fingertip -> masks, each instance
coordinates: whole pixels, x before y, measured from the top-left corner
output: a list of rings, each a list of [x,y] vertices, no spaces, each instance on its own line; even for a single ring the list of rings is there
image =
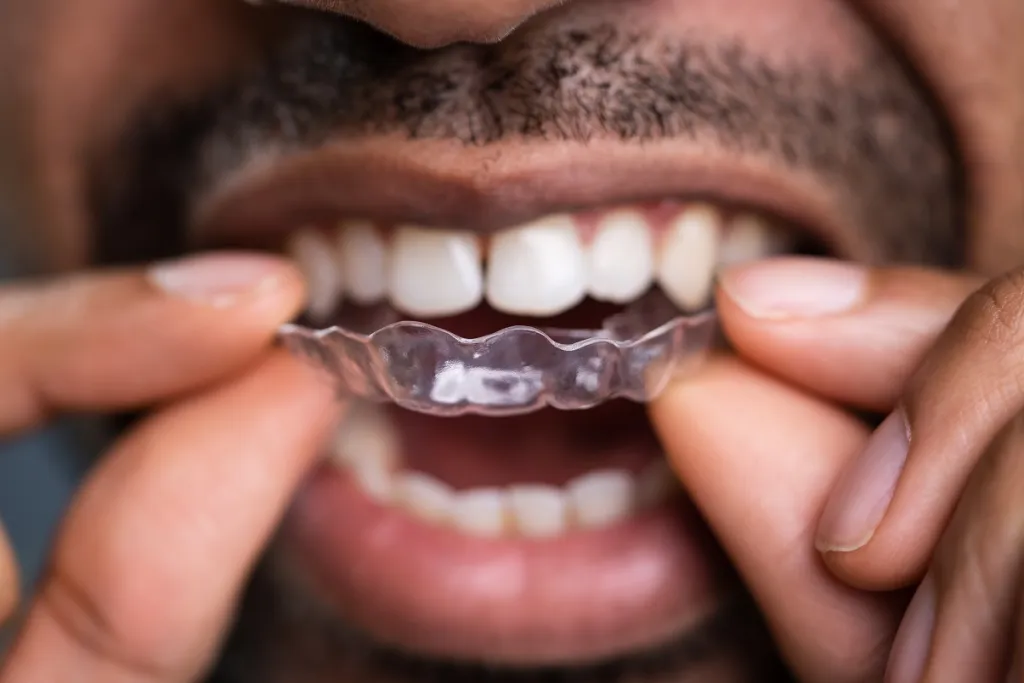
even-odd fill
[[[869,294],[872,272],[870,268],[851,262],[809,257],[780,257],[735,265],[722,270],[718,279],[720,295],[731,301],[746,316],[755,320],[774,321],[815,318],[849,312],[864,302]]]
[[[293,316],[302,304],[305,294],[304,281],[294,264],[281,256],[252,252],[209,252],[155,264],[146,271],[146,278],[158,291],[184,301],[225,311],[250,311],[282,322]]]
[[[898,551],[887,550],[876,540],[874,534],[857,548],[848,549],[823,547],[819,542],[817,549],[824,563],[830,573],[845,584],[859,590],[875,593],[896,591],[918,583],[924,575],[927,568],[925,563],[917,562]]]

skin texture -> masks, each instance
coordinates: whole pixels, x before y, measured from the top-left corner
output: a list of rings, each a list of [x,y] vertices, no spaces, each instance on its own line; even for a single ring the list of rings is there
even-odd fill
[[[789,259],[732,269],[721,277],[717,300],[735,356],[712,361],[698,376],[673,387],[651,407],[652,420],[674,468],[743,579],[784,660],[800,681],[875,681],[888,672],[893,683],[927,680],[1002,681],[1021,670],[1020,555],[1024,536],[1020,505],[1023,398],[1018,368],[1024,317],[1024,233],[1024,43],[1024,5],[1014,0],[934,3],[927,0],[872,0],[851,5],[738,3],[732,14],[715,11],[713,3],[640,2],[624,22],[657,38],[681,25],[743,27],[744,44],[770,63],[787,55],[836,75],[885,42],[898,46],[938,116],[921,124],[923,147],[936,152],[939,186],[963,191],[963,202],[948,207],[963,235],[952,255],[929,221],[905,227],[924,247],[913,255],[924,267],[865,266],[854,279],[864,285],[849,308],[822,312],[827,302],[763,312],[767,297],[788,279],[824,297],[833,282],[852,279],[825,262]],[[14,217],[25,253],[46,270],[80,272],[0,289],[0,435],[19,433],[60,412],[153,409],[102,460],[67,515],[41,590],[27,602],[15,648],[0,669],[1,683],[72,680],[181,682],[200,679],[217,662],[248,578],[310,466],[329,420],[330,397],[295,362],[268,348],[274,328],[301,307],[302,283],[289,265],[262,257],[238,255],[251,268],[215,261],[178,269],[169,289],[165,270],[90,271],[100,227],[90,197],[98,177],[120,177],[118,144],[148,103],[198,99],[279,45],[301,14],[206,0],[0,0],[0,65],[0,120],[0,205]],[[305,141],[284,162],[306,170],[337,163],[431,158],[426,176],[484,205],[538,167],[531,141],[513,137],[475,148],[456,135],[402,136],[398,117],[365,137],[331,127],[344,143],[331,159]],[[522,24],[493,54],[514,54],[517,40],[541,39],[546,20],[588,23],[608,11],[608,3],[571,3],[544,15],[545,3],[367,0],[322,7],[362,18],[417,46],[438,46],[457,40],[492,42]],[[359,668],[332,652],[315,619],[259,609],[247,600],[223,670],[250,661],[240,680],[332,680],[343,670],[357,680],[407,680],[389,668]],[[783,187],[817,221],[835,231],[846,256],[882,261],[893,254],[878,246],[901,229],[855,214],[852,176],[781,164],[769,154],[742,157],[751,187]],[[910,447],[876,527],[854,548],[835,549],[828,521],[845,497],[872,430],[859,417],[865,412],[906,415]],[[705,661],[665,680],[748,680],[766,672],[756,653],[740,661],[747,636],[734,630]],[[700,146],[698,139],[661,138],[645,164],[704,161],[736,185],[736,153]],[[572,165],[593,155],[622,164],[636,160],[606,129],[587,142],[548,136],[546,156]],[[0,616],[16,591],[6,545],[0,542]],[[799,39],[789,40],[787,17],[805,21]],[[202,195],[213,206],[226,192],[216,183]],[[884,40],[850,18],[863,15]],[[254,183],[242,163],[227,169]],[[152,224],[119,235],[156,233]],[[224,272],[247,272],[246,278],[213,278]],[[785,31],[762,30],[774,16]],[[154,170],[134,163],[132,178]]]

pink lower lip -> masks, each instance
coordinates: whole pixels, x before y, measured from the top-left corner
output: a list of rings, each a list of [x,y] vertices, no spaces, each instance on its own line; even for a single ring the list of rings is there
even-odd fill
[[[403,511],[380,506],[369,499],[340,471],[327,464],[315,471],[286,524],[288,548],[303,571],[342,616],[382,642],[427,656],[519,665],[570,664],[617,656],[660,645],[700,625],[717,608],[727,583],[709,535],[694,511],[685,504],[665,505],[609,529],[581,532],[545,541],[514,539],[482,540],[415,520]]]

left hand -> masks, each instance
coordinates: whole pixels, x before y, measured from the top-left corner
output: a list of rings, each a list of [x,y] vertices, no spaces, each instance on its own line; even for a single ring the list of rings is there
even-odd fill
[[[915,269],[871,269],[807,259],[786,259],[734,269],[723,275],[718,308],[740,360],[719,361],[674,387],[653,406],[654,419],[673,464],[757,598],[785,656],[804,682],[882,680],[900,683],[923,681],[1005,682],[1010,672],[1019,679],[1024,658],[1024,610],[1018,602],[1024,581],[1024,270],[986,282],[973,276]],[[854,409],[890,414],[870,440]],[[916,587],[909,609],[896,590]],[[762,486],[760,495],[751,495],[751,484]]]

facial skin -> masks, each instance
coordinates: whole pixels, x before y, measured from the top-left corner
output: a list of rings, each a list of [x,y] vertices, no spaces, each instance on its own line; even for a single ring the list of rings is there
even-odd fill
[[[1015,37],[1024,29],[1024,5],[1012,0],[934,4],[925,0],[827,1],[577,1],[550,10],[525,2],[490,2],[487,9],[416,3],[351,3],[326,10],[348,12],[416,45],[434,47],[456,39],[489,40],[422,53],[332,15],[303,8],[253,7],[228,0],[34,0],[0,0],[0,64],[19,65],[0,76],[0,196],[31,255],[51,270],[147,260],[208,244],[242,245],[311,217],[347,215],[494,231],[553,210],[694,194],[761,209],[801,224],[845,259],[961,266],[992,276],[1024,258],[1024,134],[1023,47]],[[257,575],[221,667],[226,680],[449,680],[477,669],[408,660],[367,647],[331,606],[351,598],[313,587],[316,562],[293,539],[310,509],[301,504]],[[645,657],[586,670],[593,680],[609,680],[640,666],[650,680],[742,680],[775,676],[759,623],[744,599],[728,591],[709,618],[678,634],[656,663]],[[496,673],[512,681],[535,673]]]

